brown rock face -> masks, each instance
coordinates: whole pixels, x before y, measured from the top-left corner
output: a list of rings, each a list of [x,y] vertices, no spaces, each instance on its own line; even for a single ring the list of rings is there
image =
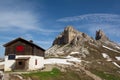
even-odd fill
[[[96,30],[96,34],[95,38],[96,40],[100,40],[104,41],[109,40],[108,38],[102,30],[98,30],[97,32]]]
[[[53,45],[57,44],[61,45],[59,44],[66,44],[71,42],[77,34],[79,32],[76,30],[71,26],[67,26],[61,34],[54,40]]]
[[[71,26],[67,26],[61,34],[54,40],[53,45],[58,44],[58,45],[71,43],[71,44],[75,45],[79,45],[81,43],[79,42],[84,42],[86,39],[87,41],[92,39],[87,35],[84,33],[80,32],[76,30]]]
[[[71,26],[67,26],[61,34],[54,40],[53,45],[57,44],[58,45],[64,45],[69,43],[73,45],[78,46],[82,45],[84,42],[89,41],[94,41],[91,37],[86,34],[82,32],[80,32],[76,30]],[[96,34],[95,39],[97,40],[106,41],[110,40],[108,38],[102,30],[98,30],[97,32],[96,30]]]

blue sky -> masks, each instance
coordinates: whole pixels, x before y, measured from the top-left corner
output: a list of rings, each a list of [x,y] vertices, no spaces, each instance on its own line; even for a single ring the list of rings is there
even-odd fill
[[[79,31],[87,33],[90,36],[95,37],[95,31],[99,29],[102,29],[111,40],[115,42],[120,43],[120,4],[120,0],[0,0],[0,56],[2,57],[4,54],[4,48],[2,45],[18,37],[22,37],[28,40],[32,39],[34,42],[35,43],[44,48],[47,49],[51,46],[53,41],[58,34],[68,25],[70,25],[74,26],[74,28],[79,30]]]

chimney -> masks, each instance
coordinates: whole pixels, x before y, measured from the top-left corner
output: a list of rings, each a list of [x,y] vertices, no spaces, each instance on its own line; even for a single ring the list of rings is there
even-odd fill
[[[33,43],[33,40],[29,40],[29,42]]]

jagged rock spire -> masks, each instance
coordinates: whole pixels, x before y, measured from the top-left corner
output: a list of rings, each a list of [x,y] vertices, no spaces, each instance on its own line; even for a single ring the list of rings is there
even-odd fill
[[[70,31],[74,30],[73,26],[69,26],[65,27],[64,31]]]
[[[95,39],[97,40],[101,40],[105,41],[109,39],[108,38],[102,30],[101,29],[97,31],[96,30],[96,34]]]
[[[71,42],[76,35],[78,31],[73,28],[73,26],[69,26],[65,27],[64,31],[54,40],[53,45],[56,44],[66,44]]]

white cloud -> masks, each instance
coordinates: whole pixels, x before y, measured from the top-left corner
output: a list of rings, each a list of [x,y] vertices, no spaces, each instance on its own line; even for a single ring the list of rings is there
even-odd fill
[[[45,29],[39,28],[41,29],[37,29],[42,32],[46,32],[47,34],[50,33],[60,32],[64,30],[62,29],[57,30],[51,29]]]
[[[44,15],[41,10],[37,11],[35,11],[39,6],[40,10],[43,6],[42,4],[39,4],[35,1],[26,1],[12,0],[8,1],[10,0],[3,0],[5,1],[0,1],[0,31],[3,32],[9,31],[10,32],[18,32],[25,33],[27,31],[39,31],[44,33],[48,33],[59,32],[59,29],[58,31],[53,29],[49,30],[50,29],[46,29],[42,28],[45,26],[41,25],[43,24],[42,21],[42,18],[41,20],[42,15]]]
[[[41,28],[43,27],[42,24],[42,20],[40,24],[40,19],[37,17],[39,16],[34,14],[34,13],[22,11],[17,12],[13,11],[14,12],[0,12],[0,17],[1,15],[0,22],[0,31],[9,31],[13,32],[11,31],[22,32],[32,30],[33,31],[34,30],[39,31],[44,33],[48,33],[59,32],[63,30],[46,29]]]
[[[112,14],[102,14],[98,13],[100,14],[88,14],[77,16],[70,17],[66,17],[56,20],[62,22],[67,22],[80,21],[94,22],[116,22],[120,23],[120,15]]]
[[[37,24],[37,20],[35,16],[32,14],[28,12],[23,12],[19,11],[21,12],[0,12],[0,17],[1,15],[0,22],[0,27],[1,29],[0,30],[5,29],[7,30],[12,29],[17,29],[15,28],[19,29],[28,30],[37,29],[38,28],[36,24]]]

